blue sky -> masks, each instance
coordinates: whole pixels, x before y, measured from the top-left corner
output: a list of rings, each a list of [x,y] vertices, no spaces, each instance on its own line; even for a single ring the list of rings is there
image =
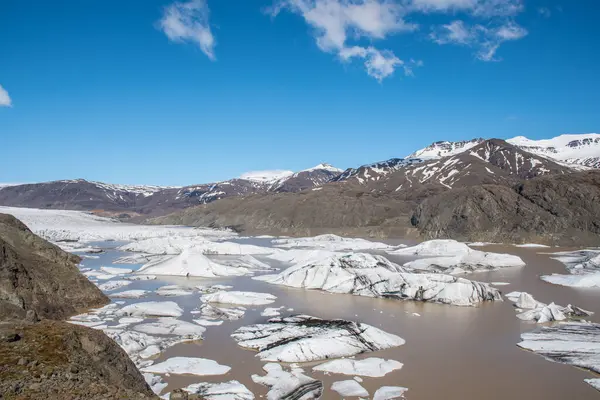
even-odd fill
[[[597,132],[600,121],[600,38],[600,5],[597,1],[453,0],[197,0],[178,2],[158,0],[31,0],[3,0],[0,4],[0,108],[0,182],[29,182],[71,178],[82,178],[118,183],[180,185],[228,179],[250,170],[282,169],[301,170],[325,161],[343,168],[405,155],[436,140],[456,140],[477,137],[550,137],[565,133]]]

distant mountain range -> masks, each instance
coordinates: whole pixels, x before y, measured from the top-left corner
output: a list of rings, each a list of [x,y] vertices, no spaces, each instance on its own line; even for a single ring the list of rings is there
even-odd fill
[[[540,241],[567,243],[599,240],[600,230],[600,220],[600,207],[592,205],[600,202],[600,188],[595,186],[600,175],[600,134],[562,135],[552,139],[535,141],[522,137],[507,140],[479,138],[460,142],[437,142],[408,156],[341,170],[325,163],[296,173],[289,171],[253,172],[227,181],[181,187],[129,186],[79,180],[69,180],[0,187],[0,205],[43,208],[90,210],[135,221],[228,227],[252,233],[307,234],[334,232],[349,234],[394,236],[412,234],[423,237],[450,237],[467,240],[518,240],[526,237]],[[569,207],[575,199],[564,199],[570,192],[562,190],[570,187],[588,196],[578,206]],[[530,188],[542,191],[553,188],[539,205]],[[559,211],[544,203],[550,198],[562,207]],[[471,220],[479,230],[468,229],[463,223]]]

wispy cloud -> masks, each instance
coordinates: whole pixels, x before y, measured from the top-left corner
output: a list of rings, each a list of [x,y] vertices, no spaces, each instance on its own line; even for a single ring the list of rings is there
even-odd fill
[[[348,61],[354,58],[364,59],[365,68],[368,74],[380,81],[392,75],[398,66],[403,66],[407,64],[397,57],[392,51],[379,49],[372,45],[368,46],[348,45],[349,40],[355,41],[363,38],[371,40],[385,39],[389,35],[400,32],[413,31],[419,27],[415,24],[410,23],[404,20],[406,7],[399,3],[385,0],[364,0],[360,1],[348,0],[278,0],[267,12],[273,16],[277,16],[283,9],[302,16],[307,24],[313,28],[313,33],[318,47],[325,52],[337,54],[342,61]]]
[[[207,4],[205,0],[193,0],[186,2],[176,2],[164,8],[163,18],[158,22],[160,27],[170,40],[177,42],[192,42],[199,46],[202,52],[211,60],[216,60],[214,50],[216,42],[211,30],[209,20],[210,12]]]
[[[501,25],[493,26],[486,26],[479,24],[469,26],[463,20],[455,20],[448,24],[434,28],[430,35],[431,40],[439,44],[453,44],[467,46],[471,47],[475,49],[475,55],[479,60],[486,61],[498,61],[496,53],[502,42],[518,40],[524,37],[528,34],[527,30],[510,20],[503,21]]]
[[[545,7],[539,7],[538,10],[537,10],[540,15],[546,18],[552,17],[551,16],[552,12],[551,11],[549,8]]]
[[[12,101],[7,91],[0,85],[0,107],[11,107],[12,105]]]

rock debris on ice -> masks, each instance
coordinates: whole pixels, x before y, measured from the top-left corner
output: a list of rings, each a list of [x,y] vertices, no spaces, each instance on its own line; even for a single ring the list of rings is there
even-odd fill
[[[515,307],[523,312],[517,314],[517,318],[526,321],[534,321],[538,323],[542,323],[587,317],[593,314],[593,312],[587,311],[575,306],[569,305],[564,307],[551,303],[547,305],[536,300],[529,293],[523,292],[511,292],[505,296],[514,302]]]
[[[241,327],[231,335],[241,347],[257,350],[259,359],[266,361],[293,362],[308,362],[340,357],[346,357],[366,352],[380,350],[403,345],[404,339],[366,324],[343,320],[324,320],[319,318],[303,315],[284,318],[273,318],[267,323]]]
[[[202,304],[199,310],[202,317],[206,319],[217,320],[237,320],[243,317],[245,313],[246,309],[243,307],[219,307],[209,304]]]
[[[134,325],[133,330],[152,335],[174,335],[181,336],[187,339],[194,340],[202,339],[202,334],[207,330],[203,327],[197,324],[172,318],[159,318],[152,322]]]
[[[212,383],[206,382],[193,384],[183,388],[184,391],[202,396],[203,399],[210,400],[254,400],[254,394],[238,381],[232,379],[231,381],[222,383]]]
[[[109,281],[105,283],[98,285],[99,289],[103,291],[110,291],[115,290],[122,287],[130,285],[133,282],[126,280],[116,280],[112,281]]]
[[[170,297],[181,296],[192,295],[194,291],[192,288],[186,287],[179,285],[168,285],[159,288],[156,290],[156,294],[161,296]]]
[[[140,298],[146,296],[146,295],[151,292],[144,290],[130,290],[121,292],[113,293],[112,293],[108,296],[115,298],[124,298],[131,299]]]

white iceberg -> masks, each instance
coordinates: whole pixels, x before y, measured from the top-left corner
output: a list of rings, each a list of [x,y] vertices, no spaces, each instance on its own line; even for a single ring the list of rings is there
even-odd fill
[[[585,379],[586,384],[587,383],[596,389],[600,391],[600,379],[598,378],[593,378],[589,379]]]
[[[247,275],[251,273],[247,268],[237,268],[219,264],[211,260],[202,253],[194,249],[186,249],[180,254],[169,259],[149,263],[141,267],[136,273],[140,273],[154,275],[189,276],[205,277],[238,276]]]
[[[563,307],[552,303],[547,305],[536,300],[529,293],[523,292],[511,292],[505,296],[514,302],[515,307],[520,310],[527,310],[516,315],[518,318],[525,321],[534,321],[538,323],[543,323],[555,321],[562,321],[567,319],[587,317],[594,313],[584,310],[578,307],[570,305]]]
[[[297,399],[302,400],[319,399],[323,392],[323,383],[308,376],[304,375],[302,369],[292,367],[289,372],[284,370],[280,364],[272,363],[268,363],[263,366],[263,370],[267,373],[265,376],[255,375],[250,376],[254,382],[271,388],[267,394],[267,400]]]
[[[213,305],[207,304],[203,304],[200,308],[199,312],[201,316],[207,319],[228,320],[237,320],[243,317],[245,313],[246,309],[243,307],[218,307]]]
[[[182,296],[191,295],[193,294],[193,289],[179,285],[166,285],[168,286],[163,286],[157,289],[156,292],[157,295],[168,297]]]
[[[542,276],[540,277],[542,280],[553,284],[570,287],[585,288],[596,288],[600,287],[600,272],[593,273],[572,275],[556,274]]]
[[[261,312],[261,316],[266,317],[273,317],[280,316],[280,310],[285,307],[282,306],[277,308],[273,307],[268,307],[263,310],[263,312]]]
[[[406,273],[404,268],[392,263],[383,257],[369,254],[357,253],[345,254],[319,253],[313,255],[306,261],[298,263],[276,275],[266,275],[253,278],[270,283],[301,288],[322,290],[333,293],[348,293],[356,295],[374,297],[385,297],[409,300],[427,301],[464,306],[470,306],[482,301],[501,301],[500,292],[488,284],[469,280],[449,275]]]
[[[206,382],[193,384],[183,388],[184,391],[202,396],[203,399],[212,400],[254,400],[254,394],[238,381],[232,379],[232,381],[221,383],[212,383]]]
[[[521,336],[522,341],[517,346],[531,351],[541,355],[550,360],[562,363],[573,365],[577,367],[590,370],[596,373],[600,373],[600,324],[590,323],[567,322],[559,324],[555,326],[543,327],[532,332],[524,333]]]
[[[202,338],[202,335],[206,329],[200,325],[172,318],[158,318],[156,321],[152,322],[135,325],[132,330],[153,335],[173,335],[182,336],[188,339],[194,340],[198,340]]]
[[[297,238],[285,238],[272,240],[272,242],[275,246],[285,248],[294,248],[298,247],[305,248],[321,249],[331,251],[354,251],[367,250],[388,249],[391,247],[385,243],[375,242],[358,238],[346,238],[331,234],[318,235],[320,236]]]
[[[160,376],[149,373],[144,373],[142,374],[146,382],[150,387],[155,394],[160,394],[164,388],[168,386],[168,384],[164,382]]]
[[[232,368],[220,364],[213,360],[201,358],[183,357],[172,357],[160,363],[145,367],[141,370],[144,372],[159,374],[187,374],[204,376],[215,375],[222,375],[227,373]]]
[[[490,270],[494,270],[511,267],[522,267],[526,265],[521,258],[515,255],[486,252],[471,249],[466,244],[450,240],[432,240],[413,247],[397,250],[389,253],[392,254],[400,254],[426,256],[436,256],[429,258],[425,258],[412,261],[402,264],[405,268],[422,271],[441,273],[447,273],[456,274]]]
[[[563,263],[571,274],[584,274],[600,272],[600,250],[596,249],[586,249],[577,251],[550,253],[553,259],[557,260]]]
[[[177,255],[188,249],[192,249],[203,254],[224,255],[239,255],[260,254],[264,255],[273,253],[278,250],[269,248],[246,244],[241,244],[233,242],[218,242],[210,241],[198,236],[166,236],[146,239],[124,245],[118,248],[119,250],[156,255]]]
[[[387,360],[380,358],[373,357],[359,360],[345,358],[329,361],[313,367],[313,371],[317,371],[355,376],[378,377],[382,377],[391,372],[402,368],[403,364],[394,360]]]
[[[224,321],[220,320],[218,321],[203,319],[193,319],[193,322],[199,325],[204,326],[217,326],[221,325]]]
[[[98,288],[103,291],[110,291],[126,286],[130,285],[132,282],[127,280],[115,280],[113,281],[109,281],[105,283],[98,285]]]
[[[131,299],[140,298],[146,296],[149,292],[150,291],[142,290],[130,290],[126,291],[120,292],[110,294],[109,296],[115,298],[124,298]]]
[[[284,318],[273,318],[267,323],[241,327],[231,335],[241,347],[257,350],[259,359],[266,361],[293,362],[302,362],[315,361],[339,357],[346,357],[369,351],[375,351],[403,345],[405,342],[402,338],[366,324],[342,320],[324,320],[319,318],[303,315]]]
[[[183,311],[177,303],[171,301],[161,302],[152,301],[148,302],[144,302],[132,304],[124,307],[118,311],[118,315],[123,316],[154,317],[178,317],[182,315]]]
[[[151,336],[140,332],[109,328],[103,330],[108,336],[121,346],[132,360],[138,367],[144,364],[146,359],[158,355],[167,348],[187,340],[183,338],[164,336],[160,337],[156,336]]]
[[[373,397],[373,400],[389,400],[393,399],[404,398],[404,394],[408,389],[404,387],[394,386],[383,386],[376,391]]]
[[[331,387],[332,390],[337,392],[343,397],[367,397],[369,394],[367,390],[357,382],[354,380],[346,380],[342,381],[338,381],[333,383]]]
[[[264,305],[273,303],[277,299],[274,295],[266,293],[235,291],[222,291],[213,293],[206,294],[201,297],[201,300],[206,303],[216,303],[242,305]]]

